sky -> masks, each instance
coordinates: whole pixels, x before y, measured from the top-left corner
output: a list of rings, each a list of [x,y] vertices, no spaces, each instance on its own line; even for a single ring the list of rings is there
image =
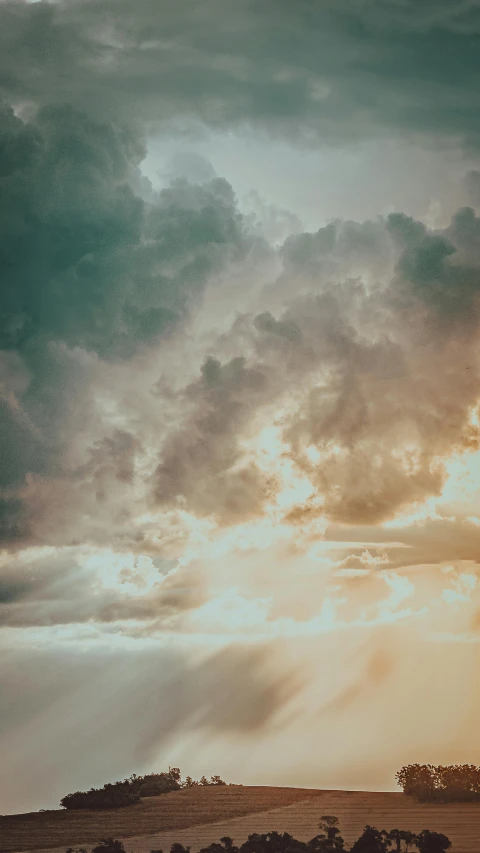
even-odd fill
[[[0,537],[0,813],[56,808],[63,794],[175,765],[192,777],[217,774],[233,783],[395,791],[395,772],[407,762],[480,763],[480,347],[480,5],[475,0],[139,0],[1,1],[0,6]]]

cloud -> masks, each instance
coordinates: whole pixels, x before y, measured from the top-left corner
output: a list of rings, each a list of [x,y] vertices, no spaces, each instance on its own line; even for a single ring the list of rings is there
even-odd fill
[[[239,435],[253,417],[258,399],[263,404],[269,393],[269,374],[260,368],[249,368],[242,357],[237,357],[222,365],[219,360],[209,356],[201,367],[201,377],[184,389],[186,401],[193,404],[193,412],[180,429],[168,439],[161,455],[161,461],[155,473],[155,495],[158,505],[165,505],[182,498],[187,509],[201,515],[216,515],[231,522],[257,516],[261,511],[262,505],[272,492],[274,478],[265,477],[255,464],[242,464],[242,454],[238,444]]]
[[[129,182],[143,154],[142,139],[107,122],[92,120],[71,106],[42,107],[29,121],[22,121],[7,107],[1,118],[0,182],[5,212],[1,225],[2,296],[0,302],[0,434],[5,460],[1,473],[1,531],[5,542],[29,540],[32,521],[29,510],[21,511],[26,499],[41,507],[50,480],[57,481],[59,493],[65,492],[65,482],[91,482],[92,500],[102,501],[101,478],[132,483],[137,440],[125,430],[103,425],[94,389],[95,377],[106,363],[120,365],[169,337],[186,322],[193,306],[198,305],[207,284],[230,264],[248,253],[252,241],[237,210],[233,190],[219,177],[196,187],[180,180],[147,201],[135,194]],[[71,444],[83,434],[84,456],[72,464]],[[123,462],[112,464],[113,456],[122,454]]]
[[[0,569],[0,625],[19,628],[26,627],[94,623],[105,625],[117,623],[144,633],[166,630],[179,629],[182,617],[186,612],[203,604],[206,599],[205,579],[199,566],[185,567],[176,566],[174,561],[126,553],[115,554],[111,551],[68,548],[58,551],[53,548],[24,550],[20,555],[5,556]]]
[[[200,8],[190,0],[180,8],[165,1],[141,0],[133,5],[130,0],[32,5],[12,0],[1,7],[0,81],[4,92],[18,103],[69,102],[98,113],[159,122],[174,128],[193,118],[222,129],[247,123],[283,136],[348,141],[377,134],[406,133],[461,141],[478,147],[478,72],[476,58],[480,26],[477,4],[471,0],[455,6],[443,0],[419,9],[414,0],[396,4],[372,0],[366,3],[355,2],[279,4],[270,0],[259,8],[210,0]]]
[[[162,751],[163,766],[167,765],[176,740],[192,731],[199,732],[204,742],[214,730],[217,736],[252,737],[261,732],[299,689],[299,678],[286,667],[278,674],[269,665],[272,651],[268,646],[253,648],[239,646],[217,651],[204,649],[200,660],[192,658],[188,653],[170,648],[85,648],[79,653],[57,644],[55,648],[12,650],[2,658],[2,696],[0,700],[3,724],[2,741],[2,778],[8,798],[3,801],[5,811],[56,806],[61,796],[70,791],[101,784],[150,767],[155,755]],[[6,783],[15,765],[17,769],[14,781]],[[38,798],[40,789],[49,791],[41,802]],[[72,738],[73,729],[82,736]]]

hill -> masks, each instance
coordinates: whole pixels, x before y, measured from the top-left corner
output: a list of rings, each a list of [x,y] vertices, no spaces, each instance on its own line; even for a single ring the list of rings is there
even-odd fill
[[[367,823],[388,829],[396,827],[419,831],[425,828],[445,833],[453,842],[452,853],[480,853],[480,804],[420,804],[399,793],[377,793],[262,787],[230,787],[225,788],[195,789],[177,792],[144,801],[139,805],[112,813],[76,813],[60,811],[5,817],[0,822],[0,851],[12,853],[50,848],[50,853],[64,852],[67,845],[96,842],[103,835],[112,833],[125,840],[126,853],[149,853],[153,849],[162,848],[166,853],[175,840],[192,847],[192,853],[228,834],[239,844],[252,832],[285,831],[304,841],[316,834],[320,814],[335,814],[339,817],[343,835],[348,845],[357,837]]]
[[[307,789],[228,785],[216,788],[198,787],[144,799],[138,804],[126,808],[107,811],[69,811],[62,809],[0,817],[0,853],[58,847],[73,845],[97,843],[100,837],[111,835],[121,838],[149,835],[161,832],[170,832],[176,839],[177,831],[200,824],[209,824],[256,812],[262,812],[277,807],[281,807],[312,796],[318,796],[318,792]]]

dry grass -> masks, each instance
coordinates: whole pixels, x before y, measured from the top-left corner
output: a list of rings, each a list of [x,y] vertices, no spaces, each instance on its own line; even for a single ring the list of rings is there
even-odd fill
[[[2,851],[23,851],[56,845],[59,849],[48,853],[65,853],[65,846],[98,841],[107,831],[124,840],[127,853],[149,853],[153,849],[161,848],[167,853],[172,843],[176,841],[192,847],[192,853],[228,834],[240,845],[251,832],[285,831],[304,841],[316,834],[319,817],[323,814],[336,814],[340,819],[343,834],[348,846],[357,838],[367,822],[381,829],[401,828],[419,832],[424,828],[446,833],[453,842],[452,853],[480,853],[480,804],[439,805],[419,804],[399,793],[373,793],[258,787],[231,787],[180,792],[144,801],[141,805],[102,816],[95,812],[86,813],[56,812],[4,818],[0,825]]]
[[[224,786],[212,788],[200,787],[142,800],[139,804],[126,808],[101,812],[97,811],[68,811],[63,809],[0,817],[0,853],[64,846],[98,843],[101,837],[113,835],[122,838],[147,835],[165,831],[177,831],[198,824],[210,823],[290,804],[296,801],[319,793],[314,791],[291,788]]]

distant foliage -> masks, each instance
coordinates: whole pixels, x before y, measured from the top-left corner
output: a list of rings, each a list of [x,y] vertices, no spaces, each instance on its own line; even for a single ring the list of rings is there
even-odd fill
[[[451,843],[447,836],[440,833],[432,832],[428,830],[424,830],[416,837],[416,843],[419,853],[443,853],[451,848]]]
[[[139,794],[132,790],[123,783],[117,783],[113,784],[107,784],[101,789],[91,789],[86,792],[77,792],[67,795],[60,800],[60,805],[67,809],[74,810],[105,810],[129,806],[139,802],[140,798]]]
[[[351,853],[386,853],[389,849],[390,845],[387,832],[378,830],[374,827],[367,825],[359,838],[354,844],[351,849]]]
[[[422,802],[475,802],[480,801],[480,768],[473,765],[460,765],[440,766],[414,764],[402,767],[396,775],[396,779],[403,789],[404,793],[413,797]]]
[[[324,831],[307,842],[299,841],[287,833],[281,834],[275,831],[262,834],[252,833],[240,847],[235,846],[233,839],[227,836],[201,849],[198,853],[330,853],[341,850],[347,853],[338,824],[338,818],[331,815],[323,815],[318,826]],[[418,853],[444,853],[451,847],[451,843],[447,837],[439,833],[423,830],[419,835],[403,830],[394,829],[389,832],[367,825],[359,839],[351,847],[349,853],[386,853],[393,850],[403,853],[415,847]],[[91,853],[125,853],[122,843],[109,838],[103,840]],[[169,853],[190,853],[190,848],[174,842]],[[164,853],[159,848],[149,853]],[[77,853],[70,847],[65,853]],[[78,853],[87,853],[83,850]]]
[[[92,853],[125,853],[125,849],[123,844],[121,841],[110,838],[106,838],[101,841],[97,847],[93,848]]]
[[[106,784],[100,789],[93,788],[85,792],[77,792],[64,796],[59,804],[67,809],[76,810],[82,809],[103,810],[126,807],[138,803],[140,799],[164,794],[177,790],[198,786],[223,786],[227,784],[217,775],[211,777],[209,781],[204,775],[198,782],[187,776],[182,782],[180,768],[169,768],[168,772],[154,773],[141,776],[134,774],[129,778],[119,782]]]

